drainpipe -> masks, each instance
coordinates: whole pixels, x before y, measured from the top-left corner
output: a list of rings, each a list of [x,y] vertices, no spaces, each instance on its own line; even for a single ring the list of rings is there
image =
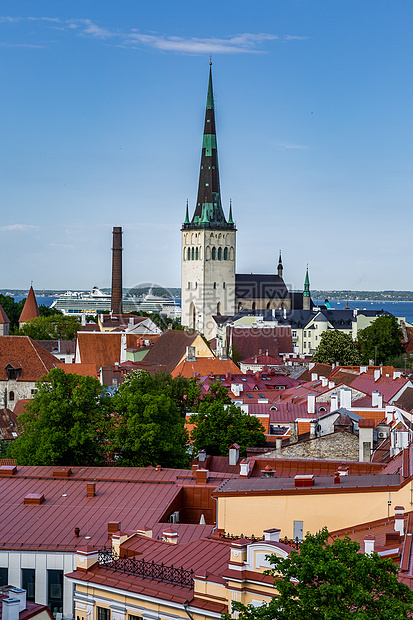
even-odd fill
[[[218,499],[212,496],[210,497],[216,501],[216,523],[211,533],[213,533],[217,528],[218,508],[217,503]],[[413,480],[412,483],[413,485]]]
[[[193,616],[192,616],[188,610],[189,605],[188,604],[186,601],[183,605],[183,607],[190,620],[194,620]]]

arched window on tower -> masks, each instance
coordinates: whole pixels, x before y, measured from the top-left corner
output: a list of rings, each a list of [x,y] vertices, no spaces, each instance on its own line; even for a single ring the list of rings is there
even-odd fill
[[[195,259],[198,260],[199,258],[199,249],[197,246],[195,253]]]
[[[188,248],[187,255],[187,259],[190,260],[191,256],[190,248]]]
[[[256,308],[256,304],[255,300],[252,304],[252,310],[255,310]]]
[[[226,246],[224,249],[224,254],[223,256],[224,260],[228,260],[228,249]]]
[[[14,401],[15,397],[14,391],[10,391],[9,394],[9,401]]]
[[[217,285],[217,284],[215,281],[213,284],[213,288],[216,289]]]
[[[220,246],[218,249],[218,260],[222,260],[222,249]]]
[[[192,255],[191,257],[193,261],[195,258],[195,250],[193,246],[192,248]]]
[[[220,315],[221,313],[221,304],[219,301],[217,304],[217,315]]]
[[[270,310],[271,303],[272,302],[268,302],[266,306],[267,311],[269,308]]]
[[[216,249],[214,246],[212,249],[211,256],[212,260],[216,260]]]

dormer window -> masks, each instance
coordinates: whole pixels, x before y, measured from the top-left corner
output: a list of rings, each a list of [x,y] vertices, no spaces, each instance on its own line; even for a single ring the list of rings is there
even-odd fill
[[[21,369],[21,364],[18,362],[10,362],[5,368],[5,369],[7,373],[7,380],[17,380],[20,374],[22,367]]]

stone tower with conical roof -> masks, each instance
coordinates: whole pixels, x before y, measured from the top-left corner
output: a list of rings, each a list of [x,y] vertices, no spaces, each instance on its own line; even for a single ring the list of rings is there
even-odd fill
[[[236,229],[232,216],[232,204],[227,221],[222,206],[220,188],[211,63],[209,78],[201,159],[197,200],[195,209],[191,220],[187,204],[185,220],[181,230],[182,236],[182,270],[181,289],[182,325],[202,332],[208,340],[216,336],[216,324],[212,316],[221,315],[233,315],[235,311],[235,269]]]
[[[34,291],[31,285],[24,307],[19,318],[19,327],[22,328],[25,323],[31,319],[39,317],[40,315],[37,302]]]

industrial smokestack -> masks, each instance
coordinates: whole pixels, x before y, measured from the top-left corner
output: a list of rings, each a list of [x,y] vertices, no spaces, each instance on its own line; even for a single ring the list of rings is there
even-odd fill
[[[111,311],[115,314],[122,314],[122,238],[122,227],[113,227],[113,236],[112,259],[112,278],[111,301]]]

